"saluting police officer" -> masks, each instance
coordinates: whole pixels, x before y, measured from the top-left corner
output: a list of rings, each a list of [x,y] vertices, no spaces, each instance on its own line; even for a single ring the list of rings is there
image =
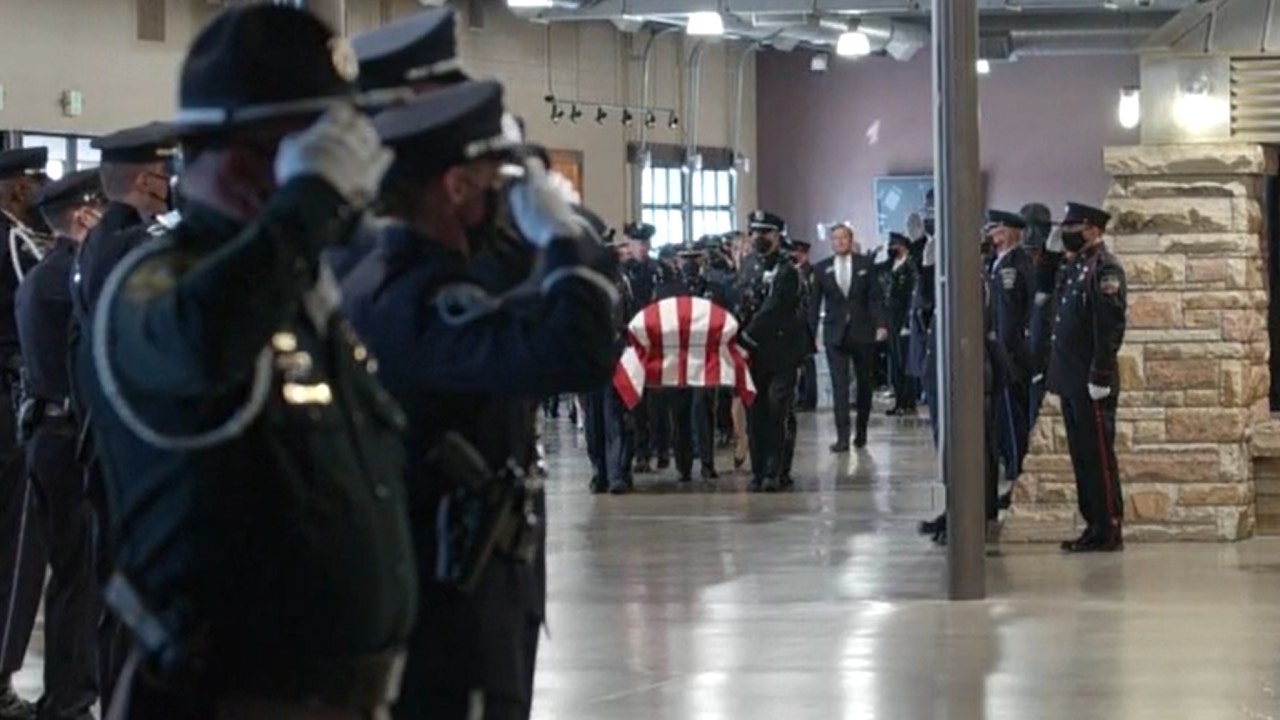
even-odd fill
[[[72,400],[80,435],[76,457],[85,473],[86,488],[95,512],[95,558],[99,585],[106,583],[114,564],[110,548],[109,521],[101,467],[93,457],[89,401],[84,392],[92,373],[91,336],[92,316],[103,285],[111,270],[133,249],[150,239],[163,226],[155,221],[172,208],[171,163],[176,153],[175,129],[167,123],[153,122],[95,138],[90,144],[100,151],[99,179],[108,202],[101,221],[78,248],[72,273],[71,299],[73,306],[70,344]],[[114,687],[128,655],[128,633],[112,612],[104,608],[98,629],[99,693],[103,707],[110,707]],[[166,217],[166,221],[176,222],[176,212]]]
[[[744,278],[747,311],[742,319],[743,329],[739,335],[740,342],[750,351],[750,367],[757,394],[749,409],[748,427],[753,478],[750,484],[751,492],[776,492],[783,487],[784,456],[787,418],[794,400],[797,369],[813,348],[803,313],[800,274],[782,249],[782,235],[786,227],[784,220],[774,213],[758,210],[751,215],[750,228],[757,260],[754,274]]]
[[[348,238],[347,224],[374,195],[391,160],[370,122],[352,106],[356,62],[340,38],[310,13],[282,5],[253,4],[223,11],[196,36],[182,65],[177,122],[183,139],[182,222],[125,258],[106,281],[93,323],[94,382],[90,388],[96,443],[107,481],[117,565],[105,598],[132,629],[138,671],[121,680],[129,684],[127,717],[323,718],[380,716],[395,697],[417,597],[403,486],[403,415],[377,383],[368,350],[337,311],[337,291],[319,259],[322,248]]]
[[[1108,249],[1102,238],[1111,216],[1102,210],[1081,204],[1069,203],[1060,229],[1064,250],[1075,255],[1058,293],[1048,377],[1048,390],[1059,395],[1078,492],[1079,510],[1088,526],[1079,538],[1061,545],[1066,552],[1109,552],[1123,549],[1123,503],[1115,451],[1115,417],[1119,385],[1116,358],[1123,341],[1127,301],[1125,271]]]
[[[55,245],[22,281],[14,303],[26,377],[19,421],[30,479],[38,501],[51,571],[46,589],[44,695],[39,704],[39,717],[73,720],[89,718],[98,693],[96,634],[101,610],[95,571],[93,513],[76,459],[78,429],[71,407],[68,360],[72,309],[70,282],[75,250],[101,218],[101,187],[96,169],[75,172],[43,187],[34,202],[56,238]]]
[[[15,426],[21,359],[13,302],[22,277],[39,259],[32,247],[18,238],[18,233],[29,236],[44,225],[31,201],[47,179],[44,173],[48,152],[44,147],[0,152],[0,341],[0,604],[10,609],[10,619],[0,630],[0,720],[27,720],[35,715],[35,706],[19,697],[12,688],[11,675],[22,668],[43,591],[46,556],[44,542]]]
[[[550,182],[540,159],[523,157],[523,178],[509,185],[499,171],[523,152],[503,131],[502,86],[492,82],[469,82],[422,96],[374,119],[382,138],[398,156],[384,186],[383,206],[398,222],[387,229],[377,248],[343,279],[344,305],[379,361],[378,377],[408,412],[409,489],[412,520],[423,590],[418,623],[411,643],[402,697],[395,714],[400,718],[521,719],[529,717],[538,632],[542,619],[540,483],[525,476],[520,449],[486,421],[493,409],[518,397],[595,390],[610,378],[616,362],[612,308],[617,292],[609,276],[616,261]],[[498,301],[468,276],[467,230],[484,221],[497,194],[504,194],[521,235],[542,252],[539,294],[526,300]],[[497,492],[497,517],[490,523],[489,504],[468,515],[468,498],[481,486]],[[469,548],[487,548],[490,530],[496,539],[492,555],[469,555]],[[454,541],[476,527],[484,529],[476,542]]]
[[[1029,432],[1027,413],[1029,405],[1029,388],[1033,365],[1027,338],[1034,302],[1036,280],[1030,256],[1022,246],[1022,235],[1027,229],[1025,220],[1019,215],[999,210],[988,210],[986,236],[992,241],[993,251],[985,270],[990,291],[992,318],[992,331],[1007,360],[1006,371],[998,393],[993,395],[996,433],[1003,465],[1005,480],[1012,483],[1018,479],[1026,452]]]

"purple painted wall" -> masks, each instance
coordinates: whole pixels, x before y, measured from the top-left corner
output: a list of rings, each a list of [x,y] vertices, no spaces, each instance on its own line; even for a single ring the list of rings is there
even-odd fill
[[[932,174],[931,61],[927,50],[906,64],[886,58],[868,58],[853,62],[833,57],[828,74],[809,73],[809,52],[763,53],[758,61],[758,179],[760,205],[780,213],[798,233],[812,235],[817,222],[852,219],[864,245],[876,244],[873,179],[883,175]],[[994,64],[990,75],[980,76],[981,150],[989,206],[1016,211],[1026,202],[1045,202],[1057,216],[1066,200],[1100,203],[1110,182],[1101,165],[1102,146],[1137,143],[1139,133],[1121,128],[1116,117],[1120,88],[1138,83],[1138,58],[1130,56],[1027,58],[1017,63]]]

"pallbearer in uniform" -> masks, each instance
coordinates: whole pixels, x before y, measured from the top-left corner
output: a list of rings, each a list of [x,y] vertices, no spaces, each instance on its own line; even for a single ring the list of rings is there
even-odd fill
[[[992,330],[1005,358],[1005,372],[998,392],[992,395],[995,414],[995,430],[1002,460],[1005,480],[1011,483],[1018,479],[1026,452],[1029,431],[1027,413],[1029,405],[1028,395],[1032,369],[1032,361],[1027,338],[1034,302],[1036,283],[1034,268],[1029,255],[1020,243],[1027,224],[1020,215],[991,209],[987,214],[986,236],[992,241],[993,251],[989,265],[985,270],[989,288],[992,317]]]
[[[531,712],[533,672],[544,609],[541,482],[528,476],[521,449],[487,420],[521,398],[601,388],[616,367],[613,310],[617,289],[610,278],[617,261],[548,179],[544,164],[503,132],[502,86],[492,82],[467,82],[423,96],[374,118],[380,134],[398,157],[384,184],[383,205],[394,220],[373,250],[343,279],[343,304],[378,362],[378,378],[408,412],[409,502],[423,593],[395,716],[408,720],[525,720]],[[500,299],[488,294],[469,274],[468,231],[484,222],[498,196],[504,194],[520,234],[541,252],[541,270],[532,296]],[[523,166],[522,178],[510,183],[499,170],[515,160]]]
[[[16,297],[16,313],[26,379],[18,421],[31,482],[44,529],[50,569],[45,598],[45,647],[44,690],[38,717],[54,720],[88,720],[98,695],[98,661],[96,636],[101,610],[94,551],[94,516],[76,457],[78,427],[72,409],[68,361],[72,312],[71,277],[76,248],[101,219],[102,203],[97,169],[75,172],[43,187],[35,203],[57,239],[54,246],[23,280]]]
[[[651,242],[657,230],[653,225],[645,223],[629,223],[624,226],[624,235],[631,243],[630,257],[623,265],[622,270],[627,277],[636,307],[643,308],[655,301],[658,286],[670,275],[651,254]],[[661,393],[647,395],[632,412],[635,426],[635,473],[647,473],[653,470],[652,462],[656,459],[659,468],[665,469],[669,463],[668,456],[671,431],[667,413],[663,411]]]
[[[592,493],[626,494],[633,488],[634,424],[620,396],[611,381],[581,395],[588,455],[593,467],[590,489]],[[627,275],[621,271],[621,266],[630,256],[630,241],[625,238],[614,239],[614,229],[606,229],[600,220],[597,231],[618,254],[619,266],[612,274],[619,296],[614,315],[616,352],[620,355],[626,344],[627,328],[631,320],[640,309],[636,304]],[[593,213],[579,211],[586,216],[595,218]]]
[[[783,487],[784,456],[787,417],[794,399],[797,369],[806,355],[812,353],[812,340],[807,333],[807,320],[803,317],[800,274],[782,250],[781,240],[786,223],[775,214],[759,210],[752,213],[750,227],[757,260],[750,276],[744,278],[748,314],[744,319],[740,340],[750,353],[750,367],[757,394],[748,411],[748,427],[753,478],[749,488],[754,492],[776,492]]]
[[[1062,251],[1060,245],[1060,236],[1053,238],[1054,244],[1050,242],[1053,228],[1051,213],[1047,207],[1038,203],[1031,203],[1024,206],[1019,213],[1029,225],[1024,238],[1024,246],[1030,254],[1035,272],[1035,291],[1027,338],[1031,362],[1031,377],[1028,395],[1028,431],[1033,430],[1037,421],[1045,392],[1045,374],[1047,370],[1053,319],[1055,314],[1054,299],[1058,269],[1062,261]]]
[[[45,226],[31,202],[46,179],[44,172],[48,153],[45,147],[0,152],[0,272],[0,608],[6,613],[0,627],[0,720],[23,720],[34,716],[35,706],[15,695],[10,676],[22,668],[43,591],[46,557],[43,536],[14,423],[19,392],[19,373],[22,362],[13,304],[21,278],[40,259],[14,233],[33,234],[33,228]]]
[[[1123,502],[1115,451],[1115,415],[1120,388],[1116,359],[1124,337],[1127,300],[1125,270],[1107,248],[1102,238],[1110,218],[1106,211],[1071,202],[1062,221],[1063,249],[1075,257],[1058,295],[1048,375],[1048,390],[1060,396],[1079,499],[1079,510],[1088,525],[1079,539],[1062,543],[1066,552],[1108,552],[1122,549]]]
[[[836,453],[849,452],[852,429],[853,447],[863,448],[867,441],[867,428],[873,400],[875,343],[888,337],[883,311],[883,294],[871,257],[857,252],[852,227],[841,224],[829,231],[834,256],[819,263],[815,272],[815,285],[809,310],[811,326],[816,326],[822,317],[823,341],[832,384],[837,437],[830,449]],[[856,385],[855,423],[850,423],[850,382]]]
[[[418,603],[403,484],[403,415],[377,383],[367,349],[337,310],[338,293],[319,256],[326,246],[349,239],[349,223],[375,195],[391,159],[368,119],[353,107],[356,62],[340,37],[306,11],[275,4],[252,4],[220,12],[195,38],[181,69],[178,118],[183,146],[183,221],[126,257],[107,280],[93,321],[94,381],[89,389],[96,441],[111,504],[116,567],[104,596],[133,631],[134,651],[115,704],[132,720],[215,717],[254,720],[382,717],[397,694],[405,647]]]

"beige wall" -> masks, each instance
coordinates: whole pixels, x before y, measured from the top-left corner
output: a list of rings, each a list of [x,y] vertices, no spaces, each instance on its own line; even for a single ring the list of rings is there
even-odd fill
[[[177,68],[188,40],[210,12],[206,0],[167,0],[167,42],[137,42],[135,0],[0,0],[0,84],[5,87],[5,106],[0,112],[0,128],[97,133],[170,115],[175,102]],[[585,201],[612,222],[620,223],[630,215],[630,176],[625,161],[626,142],[638,138],[638,127],[624,129],[615,115],[601,127],[589,116],[578,124],[550,124],[549,107],[543,100],[550,84],[557,96],[590,101],[639,103],[641,92],[640,56],[646,36],[623,35],[608,24],[537,25],[514,18],[498,3],[491,3],[482,30],[470,30],[464,13],[458,34],[463,61],[476,76],[497,78],[506,84],[508,107],[526,118],[531,138],[557,149],[579,150],[584,153]],[[702,145],[728,146],[734,68],[741,46],[717,42],[704,58],[698,142]],[[678,108],[682,119],[683,67],[689,50],[680,34],[658,39],[653,72],[655,105]],[[353,33],[416,10],[415,0],[348,0],[348,29]],[[750,158],[756,156],[754,63],[748,62],[742,143]],[[63,118],[59,103],[60,93],[67,88],[84,92],[84,115],[78,118]],[[755,207],[755,177],[742,174],[738,202],[740,215]],[[650,139],[659,142],[682,143],[679,133],[666,130],[663,117]]]

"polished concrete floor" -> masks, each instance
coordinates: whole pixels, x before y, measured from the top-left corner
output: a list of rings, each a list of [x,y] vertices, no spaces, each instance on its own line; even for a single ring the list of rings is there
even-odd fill
[[[1238,545],[1134,545],[1120,555],[1063,557],[1049,546],[992,547],[988,560],[989,601],[969,603],[944,602],[945,552],[915,535],[915,524],[942,506],[927,428],[921,421],[875,418],[867,452],[837,457],[827,452],[832,423],[821,413],[800,416],[799,491],[775,496],[745,494],[746,475],[728,473],[716,486],[678,486],[672,473],[639,477],[636,494],[620,497],[590,495],[581,438],[565,420],[549,423],[545,430],[552,477],[549,628],[538,671],[535,717],[541,720],[763,720],[1127,718],[1152,719],[1280,718],[1280,541],[1256,541]]]
[[[620,497],[590,495],[582,437],[565,419],[548,423],[544,430],[550,465],[549,624],[540,659],[535,706],[536,720],[1054,720],[1059,719],[1196,720],[1280,718],[1280,541],[1257,541],[1236,545],[1133,545],[1121,555],[1063,557],[1049,546],[992,547],[988,560],[989,601],[968,603],[943,602],[945,553],[915,534],[915,523],[939,510],[945,497],[934,476],[933,454],[924,422],[876,417],[867,452],[837,457],[827,452],[832,423],[823,413],[801,415],[796,493],[747,495],[745,474],[726,472],[716,485],[679,486],[673,474],[640,476],[636,494]],[[40,639],[38,633],[28,665],[15,680],[21,693],[34,698],[40,689]]]

